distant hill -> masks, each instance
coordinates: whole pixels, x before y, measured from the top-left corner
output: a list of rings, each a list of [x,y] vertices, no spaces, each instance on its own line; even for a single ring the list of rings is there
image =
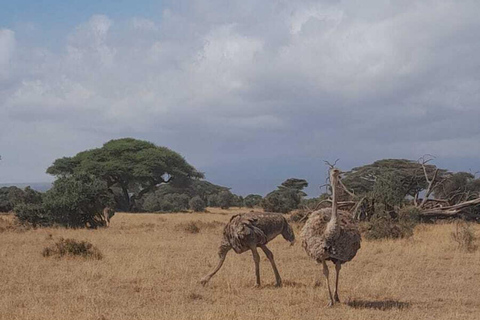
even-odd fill
[[[0,187],[4,187],[15,186],[23,189],[28,186],[37,191],[44,192],[48,190],[52,187],[52,183],[48,182],[42,182],[38,183],[4,183],[0,184]]]

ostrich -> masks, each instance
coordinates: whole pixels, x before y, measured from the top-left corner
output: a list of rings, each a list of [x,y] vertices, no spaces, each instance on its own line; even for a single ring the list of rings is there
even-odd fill
[[[281,286],[282,282],[281,278],[275,263],[273,253],[267,248],[266,244],[280,234],[293,245],[295,238],[294,232],[283,215],[279,213],[252,213],[237,214],[232,217],[223,230],[223,238],[218,250],[219,260],[217,266],[208,274],[201,279],[200,283],[204,285],[217,273],[222,266],[228,252],[231,248],[238,254],[251,250],[255,264],[256,283],[255,287],[260,287],[260,277],[259,266],[260,258],[257,251],[257,247],[261,248],[271,263],[276,280],[276,287]]]
[[[102,212],[102,217],[101,217],[104,222],[105,226],[109,228],[110,220],[113,216],[115,214],[115,210],[109,207],[105,207]]]
[[[88,222],[90,227],[95,228],[100,227],[98,226],[105,227],[109,227],[111,218],[112,218],[115,213],[115,210],[109,207],[105,207],[102,211],[101,213],[97,212],[92,221]]]
[[[357,226],[347,211],[337,211],[337,189],[339,182],[340,169],[332,168],[330,172],[330,179],[332,191],[332,208],[326,208],[313,212],[302,229],[302,235],[303,239],[302,244],[308,255],[323,265],[323,273],[325,277],[330,301],[328,306],[332,306],[336,302],[340,302],[338,295],[338,291],[339,275],[342,264],[353,259],[360,247],[361,237]],[[326,261],[330,260],[334,263],[336,271],[336,276],[334,296],[332,297],[329,281],[329,270]]]

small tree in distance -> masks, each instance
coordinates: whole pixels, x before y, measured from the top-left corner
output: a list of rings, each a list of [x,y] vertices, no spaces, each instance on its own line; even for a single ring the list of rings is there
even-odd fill
[[[189,202],[190,209],[194,211],[195,212],[201,212],[205,211],[206,205],[204,201],[198,196],[194,196]]]
[[[264,198],[262,202],[262,206],[265,211],[287,213],[295,209],[297,209],[302,200],[306,195],[302,190],[308,186],[308,182],[303,179],[290,178],[283,182],[278,188],[278,189],[271,192]]]
[[[250,194],[246,196],[244,200],[245,206],[249,208],[252,208],[261,204],[262,199],[263,199],[261,195],[255,194]]]
[[[233,194],[229,191],[223,191],[218,194],[219,206],[223,209],[229,209],[232,204],[233,198]]]

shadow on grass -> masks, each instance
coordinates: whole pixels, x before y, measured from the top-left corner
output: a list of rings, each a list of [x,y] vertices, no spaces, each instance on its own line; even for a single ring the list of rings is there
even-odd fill
[[[306,287],[306,285],[302,283],[297,282],[288,280],[283,280],[282,282],[282,286],[280,287],[278,287],[274,284],[276,283],[265,284],[260,287],[264,288],[277,289],[283,287]]]
[[[410,305],[410,303],[393,300],[374,301],[358,300],[350,300],[352,301],[347,301],[346,304],[351,307],[358,309],[375,309],[380,310],[401,309],[408,308]]]

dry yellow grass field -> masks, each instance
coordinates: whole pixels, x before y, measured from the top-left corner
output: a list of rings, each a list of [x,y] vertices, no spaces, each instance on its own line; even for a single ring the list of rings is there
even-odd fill
[[[236,210],[198,214],[118,214],[113,217],[110,228],[99,230],[67,230],[54,228],[20,231],[8,227],[10,217],[0,216],[0,319],[171,319],[420,319],[480,319],[480,251],[469,253],[458,251],[450,234],[455,228],[454,224],[418,225],[413,237],[405,240],[364,241],[355,259],[343,267],[340,285],[340,297],[342,304],[327,309],[327,299],[321,269],[305,253],[298,242],[293,248],[279,236],[269,246],[274,253],[285,286],[275,289],[272,268],[263,254],[261,262],[262,288],[254,288],[254,265],[250,252],[239,255],[230,252],[223,267],[205,288],[197,282],[216,264],[216,254],[222,231],[222,226]],[[101,260],[43,257],[42,250],[60,237],[89,241],[99,248],[105,257]],[[186,223],[195,221],[201,230],[198,234],[184,231]],[[475,225],[475,232],[479,233],[480,227]]]

